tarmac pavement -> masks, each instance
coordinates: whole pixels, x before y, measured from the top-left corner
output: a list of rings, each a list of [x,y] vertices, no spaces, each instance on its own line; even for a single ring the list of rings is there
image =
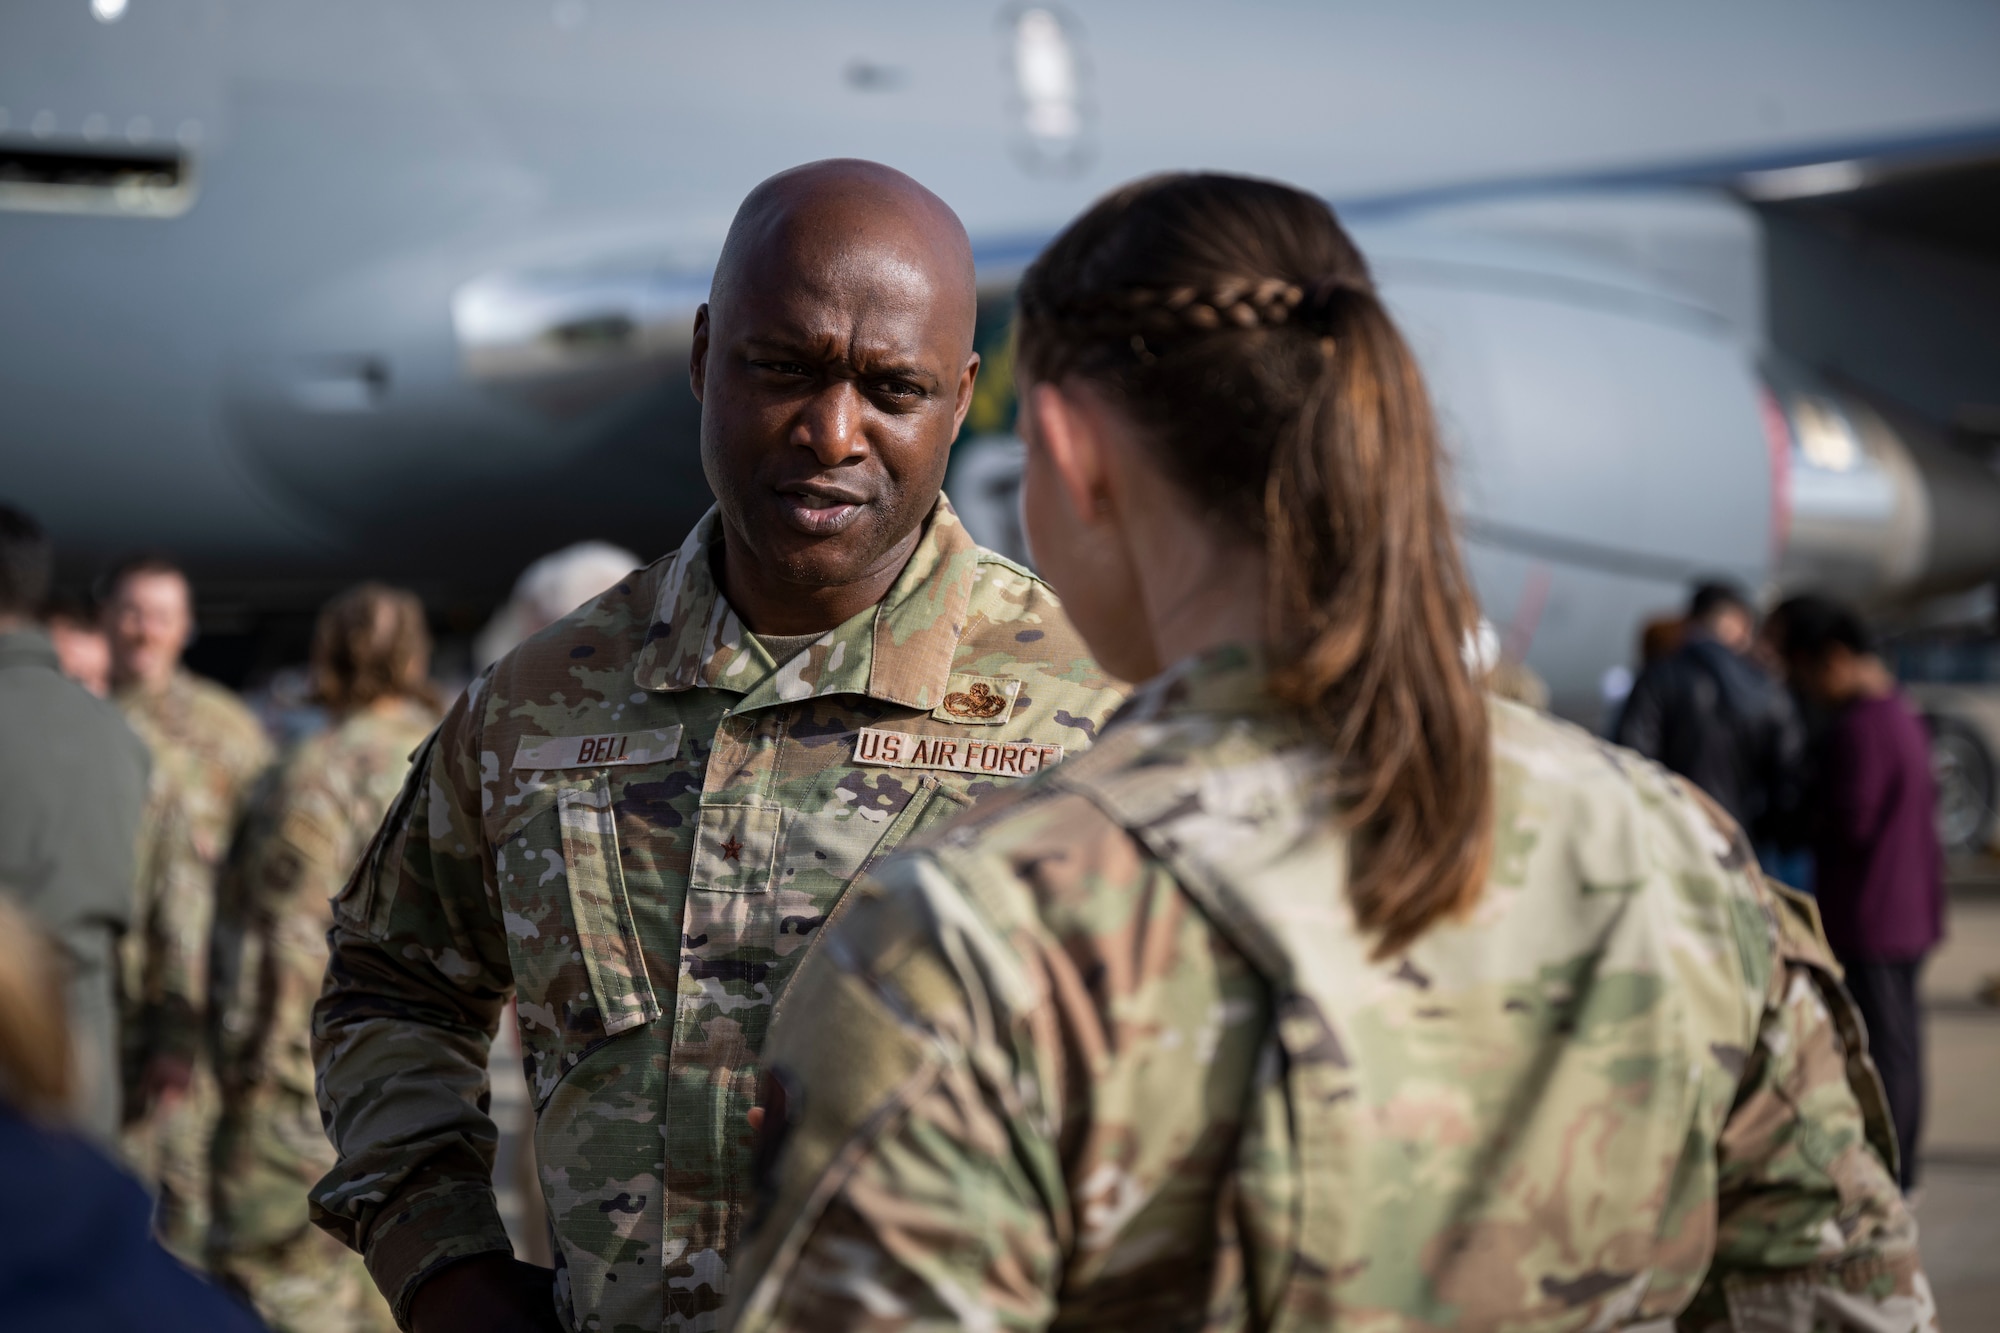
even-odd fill
[[[2000,974],[2000,863],[1955,868],[1946,942],[1925,971],[1930,1105],[1920,1151],[1923,1169],[1915,1201],[1923,1252],[1946,1333],[2000,1329],[2000,1008],[1979,999],[1980,988]]]

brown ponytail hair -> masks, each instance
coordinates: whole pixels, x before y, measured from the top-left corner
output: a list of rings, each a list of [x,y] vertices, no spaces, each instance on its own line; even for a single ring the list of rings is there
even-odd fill
[[[1160,465],[1217,522],[1263,542],[1268,555],[1272,687],[1341,758],[1341,816],[1357,837],[1350,897],[1359,922],[1389,955],[1476,900],[1485,880],[1492,836],[1488,719],[1482,692],[1465,657],[1478,615],[1450,524],[1436,427],[1416,361],[1377,297],[1365,263],[1325,202],[1278,183],[1214,174],[1171,174],[1138,181],[1108,195],[1064,231],[1026,272],[1019,293],[1017,373],[1022,383],[1083,379],[1111,392],[1156,446]]]

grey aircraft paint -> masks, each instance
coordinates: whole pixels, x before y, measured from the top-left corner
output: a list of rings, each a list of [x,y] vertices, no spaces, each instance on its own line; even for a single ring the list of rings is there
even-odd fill
[[[1155,169],[1202,166],[1278,175],[1342,205],[1426,362],[1450,436],[1475,579],[1501,641],[1548,677],[1561,710],[1595,722],[1605,671],[1627,661],[1642,616],[1675,605],[1689,576],[1720,571],[1760,587],[1789,572],[1878,597],[1991,575],[2000,515],[1990,468],[1915,440],[1826,364],[1873,365],[1836,339],[1791,365],[1769,321],[1771,199],[1862,191],[1898,164],[1969,160],[2000,148],[2000,9],[1967,5],[1694,4],[1611,10],[1582,3],[1383,5],[676,6],[652,0],[346,0],[25,0],[0,15],[0,489],[50,522],[74,572],[134,545],[181,552],[211,598],[253,610],[303,605],[362,573],[411,581],[436,600],[490,604],[533,556],[584,536],[665,552],[706,504],[684,371],[686,329],[736,199],[770,171],[823,155],[873,156],[913,172],[960,210],[996,294],[1052,230],[1110,184]],[[1914,395],[2000,402],[1977,368]]]

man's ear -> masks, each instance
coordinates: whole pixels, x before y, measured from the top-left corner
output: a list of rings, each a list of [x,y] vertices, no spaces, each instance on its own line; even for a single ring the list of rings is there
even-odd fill
[[[982,363],[982,357],[974,351],[962,371],[958,384],[955,408],[953,438],[961,430],[974,400],[977,379]]]
[[[703,302],[698,308],[695,316],[690,357],[690,379],[692,391],[698,403],[703,400],[706,362],[709,349],[710,322],[709,305]]]
[[[1109,504],[1109,471],[1106,444],[1094,415],[1058,385],[1045,382],[1032,385],[1022,409],[1031,414],[1036,442],[1045,450],[1074,518],[1087,524],[1102,516]]]

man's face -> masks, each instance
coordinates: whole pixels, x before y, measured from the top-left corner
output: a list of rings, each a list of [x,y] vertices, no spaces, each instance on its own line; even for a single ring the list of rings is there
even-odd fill
[[[1861,658],[1843,645],[1829,644],[1817,657],[1795,656],[1790,663],[1789,677],[1801,692],[1818,704],[1836,706],[1847,702],[1860,692]]]
[[[1714,611],[1709,620],[1710,629],[1717,641],[1735,653],[1749,652],[1755,633],[1755,623],[1746,608],[1726,604]]]
[[[111,683],[111,655],[106,635],[97,627],[59,618],[48,625],[49,635],[63,673],[99,697],[108,697]]]
[[[778,580],[814,589],[850,584],[902,564],[941,487],[952,441],[969,405],[979,359],[969,351],[970,310],[950,281],[889,242],[845,235],[795,238],[770,247],[767,258],[697,316],[691,378],[703,406],[702,460],[732,544]]]
[[[113,678],[119,685],[136,684],[145,688],[158,688],[170,678],[189,640],[193,625],[188,585],[178,573],[139,572],[122,579],[105,610],[105,626],[111,649]]]

